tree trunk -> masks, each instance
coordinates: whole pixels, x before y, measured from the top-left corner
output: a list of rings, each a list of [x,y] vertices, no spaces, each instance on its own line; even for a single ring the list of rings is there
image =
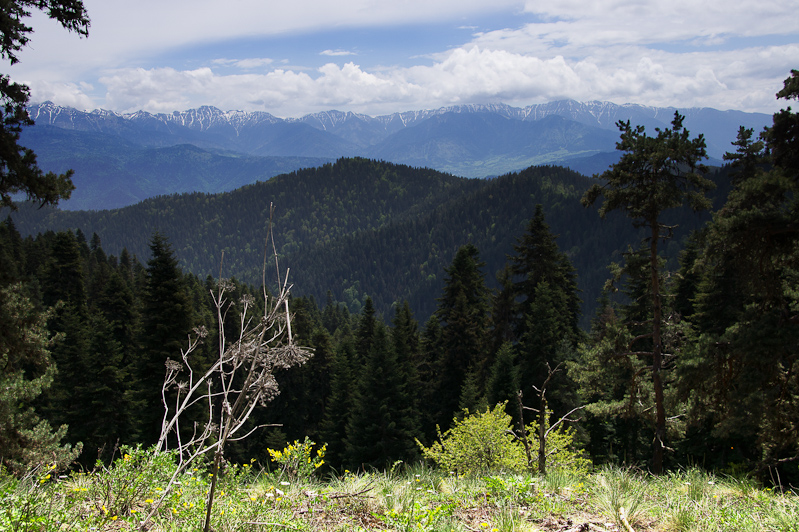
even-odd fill
[[[651,288],[653,300],[653,326],[652,375],[655,398],[656,418],[655,436],[653,442],[653,457],[652,472],[657,475],[661,474],[663,469],[663,460],[666,425],[663,385],[661,376],[662,360],[662,336],[661,331],[662,313],[659,283],[658,255],[659,225],[656,220],[651,222],[652,234],[650,245]]]

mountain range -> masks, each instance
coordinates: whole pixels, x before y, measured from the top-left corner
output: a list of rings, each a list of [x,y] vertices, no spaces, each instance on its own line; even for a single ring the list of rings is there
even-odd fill
[[[222,111],[212,106],[164,115],[140,112],[121,114],[103,110],[86,112],[45,102],[28,108],[35,125],[24,130],[21,143],[37,152],[40,166],[47,171],[75,170],[73,197],[61,205],[67,210],[119,208],[153,196],[186,192],[220,193],[302,168],[316,167],[342,157],[358,156],[440,171],[462,177],[491,177],[541,164],[561,164],[585,175],[600,173],[616,160],[617,122],[624,119],[645,126],[648,132],[668,127],[676,109],[566,100],[518,108],[502,104],[457,106],[372,117],[350,112],[331,111],[284,119],[262,112]],[[742,125],[758,131],[771,123],[771,115],[700,108],[680,109],[691,133],[705,135],[711,164],[719,162]]]

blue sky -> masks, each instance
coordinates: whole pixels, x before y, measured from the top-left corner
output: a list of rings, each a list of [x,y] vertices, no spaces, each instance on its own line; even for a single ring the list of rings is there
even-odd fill
[[[710,107],[770,113],[785,105],[773,98],[792,68],[799,68],[799,0],[597,0],[525,1],[505,0],[295,0],[290,2],[270,0],[136,0],[84,0],[92,23],[88,39],[80,39],[38,13],[30,20],[35,32],[18,65],[5,68],[14,80],[29,84],[34,102],[46,101],[88,110],[173,112],[211,104],[223,110],[267,111],[282,118],[334,109],[376,115],[470,103],[503,103],[520,106],[567,98],[678,107]]]

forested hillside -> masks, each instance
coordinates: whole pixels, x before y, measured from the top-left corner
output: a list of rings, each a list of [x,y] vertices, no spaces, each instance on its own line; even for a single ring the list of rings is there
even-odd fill
[[[183,268],[199,276],[219,276],[220,260],[224,251],[223,274],[254,284],[260,283],[264,241],[270,204],[275,206],[274,228],[284,266],[290,267],[296,293],[325,300],[327,292],[357,313],[368,295],[381,315],[390,316],[392,303],[407,300],[415,314],[424,320],[434,311],[436,295],[443,285],[442,273],[460,246],[473,242],[486,262],[489,287],[497,287],[495,278],[538,203],[542,204],[559,242],[577,269],[586,327],[607,276],[608,263],[641,238],[619,215],[598,223],[593,213],[580,205],[579,199],[592,180],[562,167],[537,167],[485,181],[460,178],[434,171],[357,158],[287,174],[228,193],[212,195],[196,193],[158,197],[124,209],[91,212],[25,208],[12,215],[16,226],[24,236],[52,230],[79,229],[86,235],[97,234],[108,253],[119,254],[123,250],[142,259],[149,257],[148,243],[156,230],[168,238]],[[668,254],[675,260],[681,239],[707,219],[686,211],[675,214],[676,235]]]

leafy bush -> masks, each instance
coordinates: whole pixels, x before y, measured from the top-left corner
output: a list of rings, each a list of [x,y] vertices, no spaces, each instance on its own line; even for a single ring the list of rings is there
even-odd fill
[[[506,414],[504,403],[488,409],[484,412],[465,416],[462,420],[454,419],[452,428],[442,434],[438,429],[438,440],[427,449],[417,440],[424,457],[433,461],[441,468],[462,475],[477,474],[506,471],[519,472],[524,470],[526,460],[524,450],[510,430],[512,422],[511,416]]]
[[[528,466],[524,447],[512,431],[512,417],[505,412],[505,403],[500,403],[492,409],[465,416],[462,420],[454,419],[452,428],[444,433],[438,432],[438,440],[427,449],[417,440],[424,457],[436,463],[440,468],[463,475],[480,474],[491,472],[521,472],[527,470],[536,471],[538,446],[534,437],[537,432],[537,423],[533,422],[526,426],[533,462]],[[589,471],[592,462],[582,457],[582,452],[573,450],[573,430],[562,426],[549,433],[546,443],[547,466],[550,471],[561,471],[578,474]]]

